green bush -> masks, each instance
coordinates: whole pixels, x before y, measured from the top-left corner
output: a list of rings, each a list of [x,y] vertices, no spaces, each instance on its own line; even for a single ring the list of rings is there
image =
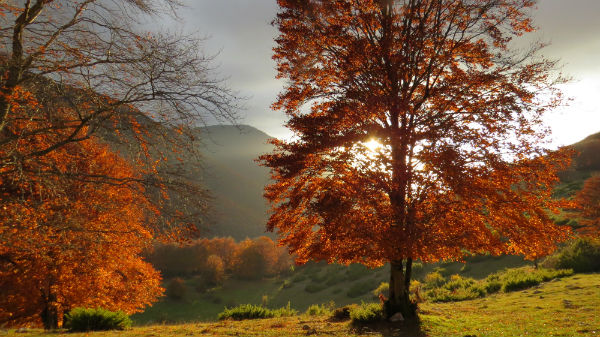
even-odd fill
[[[227,308],[222,312],[217,315],[219,320],[229,319],[238,320],[251,319],[268,318],[275,317],[273,312],[269,309],[262,306],[249,304],[243,304],[236,307],[231,308]]]
[[[187,288],[183,279],[179,278],[175,278],[170,280],[166,287],[166,293],[168,297],[172,299],[179,300],[183,298],[186,294],[187,292]]]
[[[508,269],[501,272],[489,275],[485,280],[479,281],[469,278],[464,278],[458,275],[453,275],[447,282],[437,271],[426,276],[425,298],[430,301],[435,302],[444,302],[468,300],[478,298],[500,291],[509,292],[529,288],[551,279],[568,276],[572,274],[573,270],[534,269],[530,267]]]
[[[491,274],[485,279],[484,283],[484,287],[485,291],[489,294],[495,293],[501,290],[502,286],[502,282],[498,274]]]
[[[450,290],[446,288],[435,288],[427,291],[426,296],[430,301],[435,302],[442,302],[461,301],[475,299],[485,296],[486,293],[483,287],[472,286],[474,287],[458,288],[454,290]]]
[[[458,275],[453,275],[449,281],[440,287],[432,288],[425,293],[426,297],[433,302],[440,302],[461,301],[479,298],[485,296],[486,291],[483,285],[471,278],[464,278]]]
[[[331,318],[332,320],[341,321],[350,319],[350,311],[357,306],[356,304],[353,304],[345,306],[338,308],[336,308],[333,312]]]
[[[527,267],[510,269],[509,269],[499,274],[499,278],[502,284],[502,291],[507,292],[520,290],[532,287],[555,278],[559,278],[571,275],[573,274],[573,270],[564,270],[542,269],[534,269]]]
[[[287,289],[292,287],[293,285],[293,283],[289,280],[284,280],[281,285],[280,289]]]
[[[378,298],[380,294],[382,294],[387,297],[389,293],[389,283],[387,282],[381,282],[379,286],[371,292],[375,298]]]
[[[441,264],[444,266],[446,266],[445,267],[438,267],[434,268],[433,272],[436,272],[440,274],[445,278],[450,276],[452,274],[451,270],[447,269],[446,267],[450,265],[448,264],[450,263],[446,262]]]
[[[132,322],[128,315],[121,311],[114,312],[99,308],[94,309],[90,308],[75,308],[65,315],[65,327],[69,329],[69,331],[76,332],[98,331],[113,330],[122,330],[131,327]]]
[[[413,262],[412,265],[412,273],[416,275],[416,274],[420,274],[423,270],[424,266],[423,263],[419,262]]]
[[[580,238],[570,242],[565,246],[560,249],[554,254],[545,259],[542,263],[543,266],[547,268],[562,269],[573,269],[573,271],[577,273],[596,272],[600,272],[600,240],[588,238]]]
[[[350,318],[354,324],[361,324],[378,322],[384,320],[384,313],[382,305],[379,303],[361,303],[361,305],[355,307],[351,307],[349,311]]]
[[[449,281],[444,284],[443,287],[451,291],[453,291],[457,289],[464,289],[473,287],[476,283],[475,279],[469,278],[464,278],[458,275],[452,275]]]
[[[274,313],[274,317],[287,317],[294,316],[298,314],[297,310],[291,308],[291,305],[289,301],[286,306],[278,309],[276,309],[270,310]]]
[[[357,283],[351,286],[347,293],[346,293],[348,297],[354,298],[366,294],[372,290],[374,288],[372,279],[368,281],[365,281]]]
[[[424,288],[427,289],[431,289],[439,287],[445,284],[447,280],[445,278],[439,271],[435,271],[426,275],[424,279]]]
[[[333,306],[333,303],[332,303],[328,305],[323,304],[319,305],[314,304],[314,305],[309,306],[307,310],[306,309],[306,314],[311,316],[324,315],[331,315]]]
[[[276,309],[269,309],[259,305],[246,304],[240,305],[236,307],[231,308],[227,308],[222,312],[217,315],[219,320],[229,319],[238,320],[255,319],[279,317],[292,316],[297,314],[297,310],[291,309],[289,301],[287,307]]]
[[[502,287],[502,292],[508,292],[520,290],[532,287],[540,284],[542,281],[540,277],[537,274],[519,271],[520,272],[510,272],[504,277]]]

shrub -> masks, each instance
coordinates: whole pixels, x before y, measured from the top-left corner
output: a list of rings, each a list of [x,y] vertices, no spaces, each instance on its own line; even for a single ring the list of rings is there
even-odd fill
[[[422,287],[422,283],[417,280],[411,280],[409,289],[411,301],[415,303],[419,303],[423,301],[424,299],[421,293]]]
[[[461,301],[474,299],[482,297],[485,295],[485,291],[483,287],[471,286],[473,287],[461,288],[457,288],[453,290],[450,290],[444,287],[431,289],[426,292],[426,295],[429,300],[433,302],[442,302]]]
[[[369,281],[360,282],[355,284],[351,286],[347,293],[346,292],[347,296],[353,298],[358,297],[367,293],[373,289],[374,288],[373,283],[370,279]]]
[[[417,274],[421,273],[422,272],[424,267],[422,262],[413,262],[412,265],[412,273]]]
[[[443,287],[451,291],[453,291],[457,289],[465,288],[469,288],[473,286],[476,282],[474,279],[470,278],[464,278],[458,275],[452,275],[449,281],[443,285]]]
[[[65,315],[65,327],[69,329],[69,331],[76,332],[115,330],[122,330],[131,327],[132,322],[128,315],[121,311],[114,312],[99,308],[94,309],[88,308],[75,308]]]
[[[238,320],[255,319],[279,317],[290,316],[297,314],[297,310],[291,309],[289,301],[287,307],[272,310],[258,305],[246,304],[240,305],[236,307],[231,308],[227,308],[222,312],[217,315],[219,320],[229,319]]]
[[[509,269],[499,275],[502,285],[502,291],[507,292],[525,289],[538,285],[542,282],[548,281],[552,279],[572,275],[573,271],[571,270],[534,269],[525,267],[526,268],[521,268]]]
[[[382,294],[387,297],[389,293],[389,283],[385,282],[381,282],[379,286],[371,292],[375,298],[378,298],[380,294]]]
[[[504,281],[502,285],[502,291],[507,292],[515,291],[524,289],[532,287],[538,285],[542,282],[541,278],[537,275],[532,273],[522,272],[518,273],[512,272],[509,275],[505,276]]]
[[[490,274],[483,282],[485,291],[489,294],[495,293],[499,291],[502,287],[502,283],[498,274]]]
[[[332,315],[331,318],[332,319],[337,321],[341,321],[350,319],[350,311],[358,305],[354,304],[351,304],[353,305],[349,305],[338,308],[334,310]]]
[[[361,324],[378,322],[384,320],[384,313],[382,305],[379,303],[361,303],[361,306],[351,307],[349,310],[349,314],[350,318],[354,324]]]
[[[321,315],[331,315],[333,304],[334,303],[330,303],[329,305],[322,304],[320,305],[316,305],[316,304],[309,306],[305,313],[308,315],[314,316]]]
[[[292,281],[288,280],[284,280],[281,285],[280,289],[287,289],[292,287],[293,285]]]
[[[577,273],[594,272],[600,272],[600,240],[588,238],[580,238],[570,242],[555,253],[547,258],[542,263],[542,265],[547,268],[564,269],[573,269],[573,271]]]
[[[453,275],[449,281],[440,287],[432,288],[426,292],[426,297],[433,302],[439,302],[460,301],[478,298],[485,296],[486,290],[482,284],[470,278],[464,278],[458,275]]]
[[[441,286],[446,283],[446,280],[439,271],[435,271],[426,275],[424,279],[424,284],[425,282],[424,288],[429,289],[436,288]]]
[[[288,301],[287,306],[276,309],[270,310],[274,313],[274,317],[287,317],[296,315],[299,312],[296,310],[291,308],[291,305]]]
[[[244,304],[236,307],[231,308],[227,308],[222,312],[218,314],[218,319],[221,320],[227,319],[240,320],[249,319],[268,318],[275,317],[272,311],[262,306],[255,305],[249,304]]]
[[[187,289],[184,280],[180,278],[175,278],[170,280],[166,287],[166,293],[168,297],[172,299],[179,300],[183,298],[186,294],[187,293]]]

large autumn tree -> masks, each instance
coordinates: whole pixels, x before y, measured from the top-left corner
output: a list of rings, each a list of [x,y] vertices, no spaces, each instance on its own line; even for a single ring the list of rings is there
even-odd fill
[[[541,123],[544,113],[559,102],[551,73],[554,63],[537,56],[542,45],[534,44],[527,50],[511,51],[512,39],[534,30],[528,14],[535,4],[533,0],[278,0],[279,11],[274,22],[280,33],[274,52],[279,77],[287,82],[273,107],[289,115],[287,126],[295,135],[290,141],[274,140],[275,151],[262,157],[263,164],[271,168],[274,181],[264,193],[274,207],[267,228],[278,231],[281,243],[289,246],[301,262],[311,259],[345,263],[358,262],[371,266],[391,263],[388,315],[399,311],[409,318],[415,316],[415,305],[410,303],[408,294],[412,263],[416,258],[426,262],[458,258],[473,253],[516,254],[534,258],[551,252],[556,241],[565,238],[568,230],[555,226],[547,214],[558,206],[550,197],[551,187],[558,181],[554,173],[568,161],[563,153],[545,151],[542,141],[548,133]]]

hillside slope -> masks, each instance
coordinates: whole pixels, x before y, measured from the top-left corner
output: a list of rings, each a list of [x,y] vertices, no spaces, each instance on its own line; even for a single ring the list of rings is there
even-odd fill
[[[196,131],[201,139],[204,147],[201,151],[203,156],[203,181],[214,198],[212,202],[213,211],[209,219],[209,236],[231,236],[237,239],[264,235],[268,207],[262,195],[264,187],[269,179],[268,169],[259,166],[255,161],[258,156],[270,151],[273,147],[266,142],[271,137],[259,130],[247,125],[238,126],[211,126],[197,129]]]
[[[580,141],[571,145],[576,152],[570,168],[565,171],[560,173],[561,183],[556,189],[555,196],[568,197],[572,196],[582,189],[584,181],[593,174],[600,171],[600,132],[587,137]]]
[[[452,337],[479,336],[491,337],[510,336],[524,336],[541,337],[554,336],[591,337],[600,335],[600,274],[577,274],[577,275],[542,284],[536,288],[510,293],[502,293],[484,298],[470,301],[446,303],[421,303],[420,308],[421,326],[416,330],[407,331],[402,325],[385,325],[362,327],[354,327],[347,321],[331,321],[328,316],[314,316],[302,315],[291,317],[238,321],[230,321],[182,324],[178,325],[152,325],[134,328],[128,331],[84,333],[72,333],[71,337],[109,337],[160,336],[173,337],[197,335],[222,336],[279,336],[283,337],[312,335],[317,336],[377,336]],[[29,334],[37,337],[58,336],[58,334],[35,331]],[[10,337],[22,335],[10,330],[5,336]],[[319,303],[319,297],[314,297],[313,301]]]

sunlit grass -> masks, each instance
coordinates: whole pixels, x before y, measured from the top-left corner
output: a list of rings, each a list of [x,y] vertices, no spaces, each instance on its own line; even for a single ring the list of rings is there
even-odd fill
[[[421,303],[422,334],[416,336],[439,337],[458,337],[471,336],[484,337],[549,336],[582,337],[600,336],[600,274],[579,274],[574,276],[541,284],[540,286],[512,293],[502,293],[475,300],[451,303]],[[228,321],[171,325],[158,325],[139,327],[124,331],[68,334],[72,337],[105,337],[198,336],[304,336],[314,332],[313,336],[414,336],[416,333],[405,334],[397,327],[387,327],[382,332],[373,327],[365,329],[352,327],[349,322],[339,322],[329,321],[327,316],[300,316],[241,321]],[[60,333],[46,333],[40,330],[31,330],[27,333],[17,333],[10,330],[6,336],[15,337],[57,337]]]

